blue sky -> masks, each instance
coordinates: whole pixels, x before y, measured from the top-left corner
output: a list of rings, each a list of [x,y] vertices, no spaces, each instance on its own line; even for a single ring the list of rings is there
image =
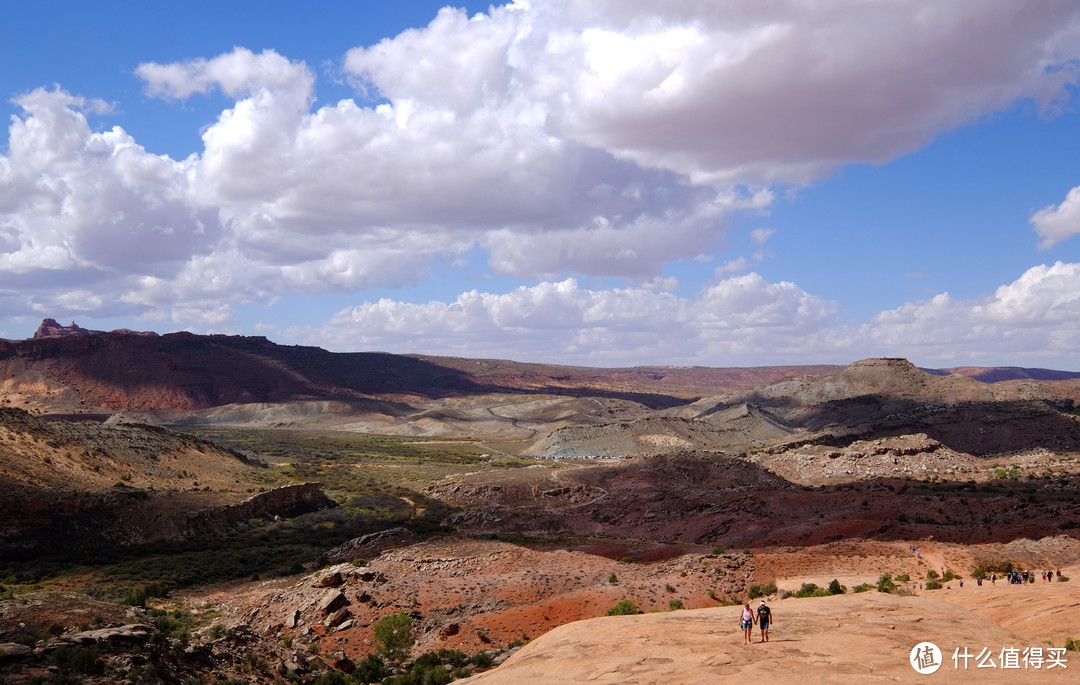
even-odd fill
[[[510,4],[330,2],[301,10],[292,2],[166,4],[134,2],[2,5],[0,91],[10,127],[0,146],[0,338],[28,338],[44,316],[93,328],[264,335],[280,343],[316,345],[338,351],[383,350],[604,366],[651,364],[726,366],[850,362],[870,356],[903,356],[922,366],[1009,365],[1080,368],[1080,163],[1079,73],[1080,7],[1064,0],[1041,3],[913,0],[746,3],[548,0]]]

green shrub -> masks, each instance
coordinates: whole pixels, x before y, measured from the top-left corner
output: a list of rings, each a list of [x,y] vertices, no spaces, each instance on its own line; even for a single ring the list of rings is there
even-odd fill
[[[382,656],[392,661],[400,661],[407,656],[414,643],[414,638],[412,634],[412,619],[408,614],[400,613],[387,616],[379,620],[374,627],[374,636],[377,643],[376,650]]]
[[[933,579],[926,582],[924,587],[928,590],[935,590],[940,589],[944,586],[937,579]]]
[[[910,582],[910,575],[906,573],[895,576],[895,581],[905,583]]]
[[[834,593],[830,593],[830,591],[820,587],[813,583],[805,583],[800,587],[801,588],[790,595],[798,598],[827,596]]]
[[[772,595],[777,593],[777,587],[775,581],[770,581],[769,583],[761,585],[751,585],[748,589],[748,595],[750,599],[755,599],[764,596]]]
[[[828,587],[828,592],[833,595],[842,594],[845,592],[845,588],[841,585],[837,579],[833,579],[830,583]]]
[[[876,587],[867,583],[863,583],[858,585],[853,588],[853,592],[856,593],[866,592]]]
[[[669,611],[681,610],[685,608],[682,600],[678,599],[672,599],[669,603]]]
[[[618,577],[615,573],[611,573],[608,579],[609,584],[616,585],[619,583]]]
[[[136,588],[128,591],[124,598],[124,603],[131,606],[145,606],[147,597],[146,589]]]
[[[312,681],[312,685],[347,685],[348,681],[346,675],[336,670],[330,670],[321,674]]]
[[[632,615],[640,613],[640,610],[634,602],[628,599],[625,599],[618,602],[605,613],[606,616],[628,615]]]
[[[974,567],[971,572],[972,577],[977,579],[979,578],[988,579],[991,575],[996,574],[1000,576],[1005,575],[1017,570],[1020,570],[1018,564],[1010,560],[997,560],[995,561],[985,561],[981,562]]]
[[[85,675],[99,675],[105,673],[105,663],[100,659],[101,653],[100,647],[95,646],[86,647],[61,647],[50,654],[50,660],[59,670],[60,674]]]
[[[356,667],[352,675],[361,683],[377,683],[389,676],[390,672],[381,658],[374,654],[370,654],[356,664]]]
[[[960,579],[960,576],[951,569],[946,569],[940,580],[943,582],[947,582],[956,579]]]
[[[1068,651],[1080,651],[1080,640],[1075,639],[1071,637],[1066,637],[1064,641],[1064,648]]]
[[[470,662],[478,668],[483,669],[491,668],[494,662],[494,657],[488,652],[479,652],[471,657]]]
[[[886,573],[881,575],[876,585],[877,592],[888,593],[892,593],[896,591],[896,586],[892,578],[891,574]]]

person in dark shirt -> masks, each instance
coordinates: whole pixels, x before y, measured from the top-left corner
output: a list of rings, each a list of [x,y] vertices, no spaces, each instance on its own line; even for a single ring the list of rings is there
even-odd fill
[[[772,623],[772,616],[771,609],[763,598],[758,606],[757,613],[758,623],[761,630],[762,642],[769,642],[769,630]]]

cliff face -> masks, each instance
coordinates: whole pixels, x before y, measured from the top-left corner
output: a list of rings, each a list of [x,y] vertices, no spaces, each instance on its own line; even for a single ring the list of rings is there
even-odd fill
[[[220,535],[239,522],[253,518],[283,517],[289,518],[319,510],[337,507],[337,503],[325,495],[319,483],[302,483],[277,488],[258,494],[238,503],[201,511],[190,516],[182,529],[178,530],[173,534],[185,537],[204,534]]]
[[[155,336],[113,332],[88,335],[61,335],[0,344],[0,394],[10,401],[12,397],[32,397],[41,400],[45,388],[74,393],[80,406],[141,410],[195,410],[237,403],[276,402],[317,399],[356,400],[383,393],[414,393],[431,397],[482,391],[464,373],[414,358],[380,353],[337,354],[311,347],[278,346],[264,338],[177,333]]]

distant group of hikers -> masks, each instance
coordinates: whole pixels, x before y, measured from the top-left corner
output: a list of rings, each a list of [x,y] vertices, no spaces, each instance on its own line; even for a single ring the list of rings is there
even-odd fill
[[[1025,571],[1014,571],[1004,574],[1003,578],[1012,584],[1036,583],[1035,571],[1023,570]],[[1043,582],[1053,582],[1055,575],[1054,570],[1046,570],[1041,572],[1041,577]],[[991,578],[992,582],[996,582],[997,577],[995,573]],[[1057,577],[1061,577],[1060,568],[1057,572]]]
[[[761,635],[761,642],[769,642],[769,630],[772,623],[772,612],[765,599],[762,599],[759,604],[756,613],[752,610],[749,602],[745,603],[742,613],[740,625],[744,633],[744,644],[752,644],[752,638],[753,628],[755,624],[760,627]]]
[[[769,629],[773,624],[772,611],[765,599],[761,599],[755,613],[749,602],[745,603],[741,613],[740,626],[744,634],[744,644],[751,644],[753,640],[753,629],[756,624],[760,629],[761,642],[769,642]],[[1004,573],[1002,579],[1012,584],[1036,583],[1036,572],[1028,570]],[[1041,577],[1044,582],[1053,582],[1055,575],[1053,570],[1041,571]],[[999,578],[994,572],[989,579],[993,585]],[[984,578],[978,577],[977,584],[981,586]],[[917,554],[921,551],[912,545],[912,550]],[[1062,577],[1060,568],[1056,573],[1058,577]],[[962,589],[964,584],[960,579],[959,585]],[[917,585],[913,583],[913,589]]]

